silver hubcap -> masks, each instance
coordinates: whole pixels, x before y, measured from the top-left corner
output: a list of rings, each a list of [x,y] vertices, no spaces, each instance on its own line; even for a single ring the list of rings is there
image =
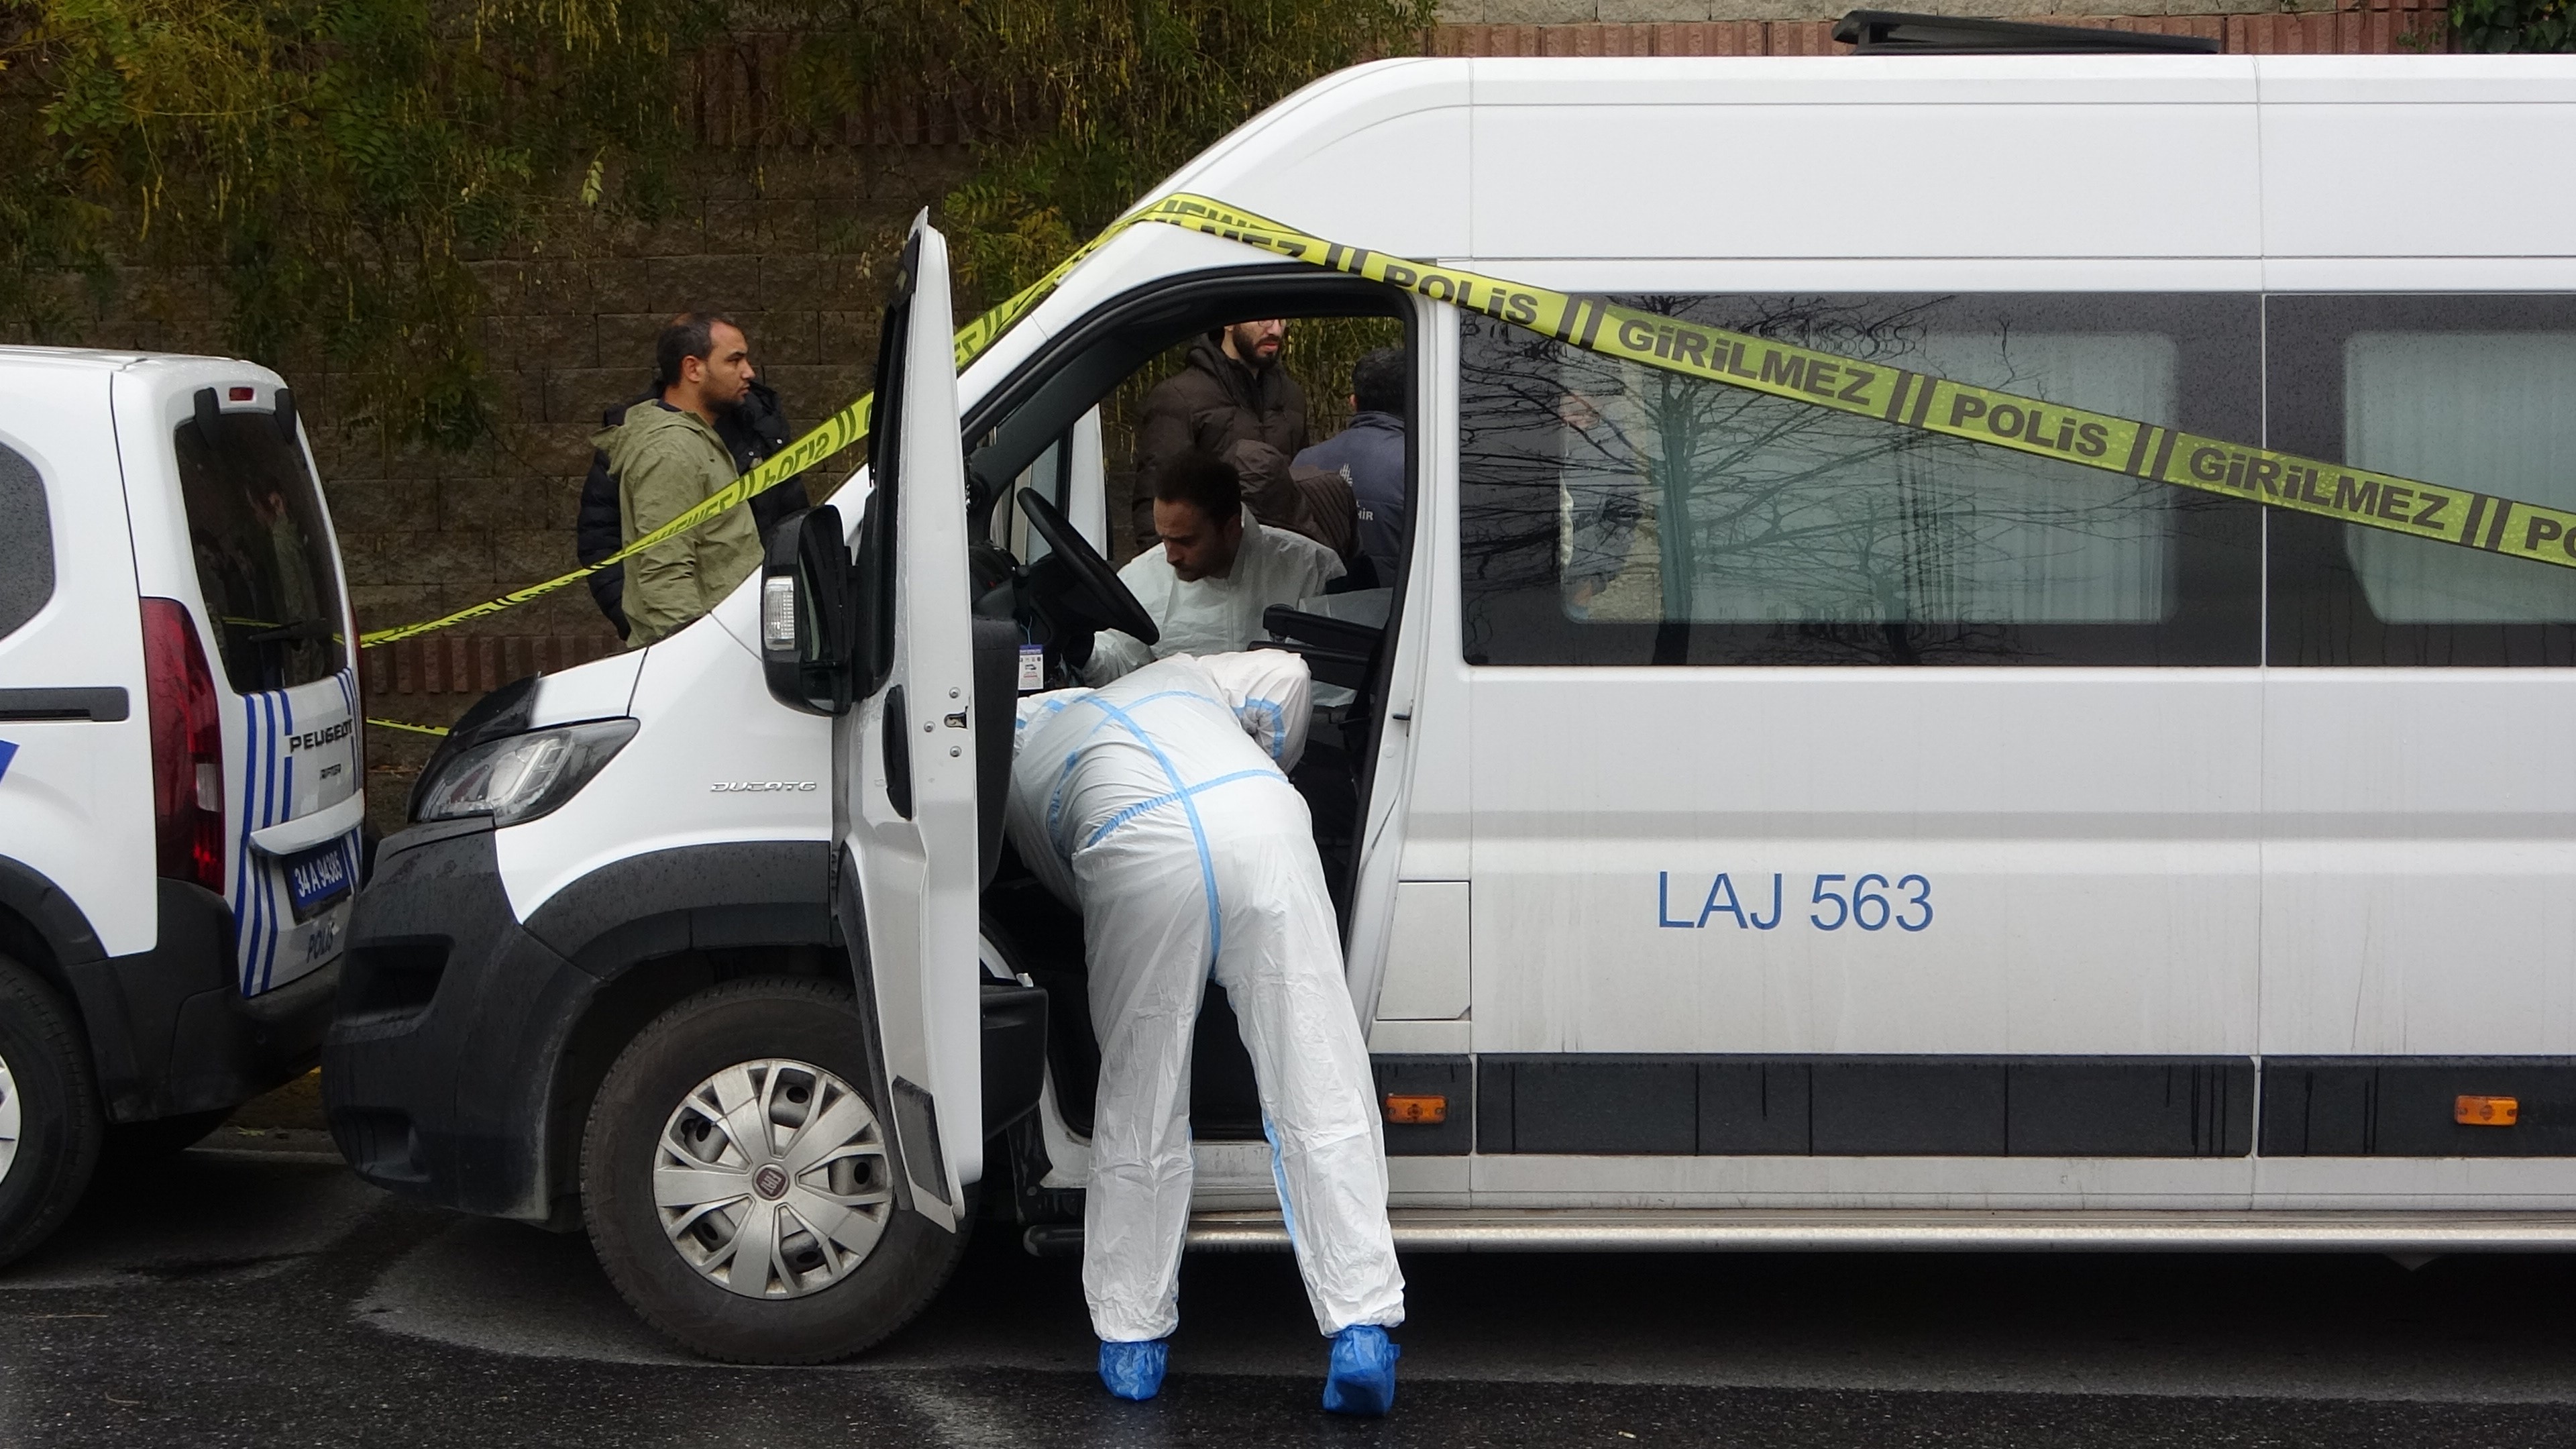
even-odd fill
[[[18,1091],[6,1060],[0,1058],[0,1180],[5,1180],[14,1163],[22,1128],[22,1111]]]
[[[739,1295],[772,1300],[801,1297],[830,1286],[857,1270],[883,1233],[893,1205],[883,1130],[869,1105],[840,1078],[807,1063],[769,1058],[730,1066],[700,1083],[668,1118],[657,1147],[652,1190],[665,1232],[676,1249],[701,1275]]]

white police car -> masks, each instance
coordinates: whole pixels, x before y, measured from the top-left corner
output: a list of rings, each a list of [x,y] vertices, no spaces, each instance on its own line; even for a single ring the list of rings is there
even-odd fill
[[[142,1155],[198,1140],[240,1103],[310,1067],[330,1011],[360,859],[364,805],[354,640],[338,549],[288,388],[267,368],[223,359],[0,347],[0,1264],[31,1250],[72,1209],[105,1149]]]

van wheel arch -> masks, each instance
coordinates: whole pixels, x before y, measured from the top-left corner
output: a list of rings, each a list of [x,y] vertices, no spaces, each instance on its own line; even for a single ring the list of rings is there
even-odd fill
[[[0,855],[0,950],[15,958],[19,965],[42,976],[79,1011],[68,967],[105,958],[95,931],[79,908],[50,878],[10,857]]]
[[[80,963],[103,959],[85,916],[47,878],[7,857],[0,857],[0,967],[12,964],[49,987],[75,1031],[83,1066],[95,1091],[101,1051],[96,1026],[82,1006],[78,984],[72,979],[63,936],[67,920],[74,931],[67,953]]]
[[[770,977],[736,979],[701,989],[659,1016],[621,1054],[587,1121],[579,1167],[585,1184],[581,1213],[604,1271],[639,1317],[690,1350],[721,1361],[790,1364],[829,1362],[863,1351],[912,1320],[952,1273],[972,1227],[972,1211],[951,1231],[911,1210],[866,1014],[848,980]],[[839,1254],[820,1250],[811,1262],[782,1257],[796,1269],[786,1296],[716,1286],[710,1263],[691,1267],[651,1197],[656,1144],[670,1141],[656,1125],[697,1093],[683,1088],[738,1061],[792,1082],[829,1077],[829,1085],[857,1096],[872,1121],[875,1196],[884,1227],[815,1287],[795,1280]],[[789,1177],[758,1192],[794,1201]],[[737,1199],[758,1210],[759,1196]],[[869,1182],[832,1190],[865,1190]]]
[[[19,966],[37,976],[59,993],[77,1017],[78,1008],[72,983],[57,959],[50,942],[42,931],[7,899],[0,897],[0,955],[13,959]]]
[[[583,1135],[600,1087],[620,1054],[654,1020],[690,997],[722,982],[753,978],[846,979],[837,942],[797,941],[755,946],[686,951],[636,960],[604,982],[569,1028],[558,1056],[547,1110],[545,1171],[551,1208],[548,1226],[567,1231],[580,1226],[579,1165]]]

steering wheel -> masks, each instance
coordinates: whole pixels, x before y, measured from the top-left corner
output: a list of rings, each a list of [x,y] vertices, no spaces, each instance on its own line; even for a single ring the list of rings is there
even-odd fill
[[[1037,566],[1040,571],[1061,560],[1063,577],[1058,588],[1033,588],[1041,608],[1061,608],[1092,629],[1114,628],[1149,646],[1159,641],[1159,629],[1152,618],[1101,556],[1053,503],[1034,491],[1023,489],[1018,494],[1019,506],[1050,552]]]

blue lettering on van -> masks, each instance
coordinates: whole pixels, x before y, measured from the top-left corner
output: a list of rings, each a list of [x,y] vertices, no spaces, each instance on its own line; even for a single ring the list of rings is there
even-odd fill
[[[1818,873],[1810,878],[1806,920],[1811,929],[1831,932],[1850,926],[1872,934],[1893,925],[1907,934],[1923,931],[1933,923],[1932,884],[1923,874],[1911,873],[1893,879],[1874,871],[1860,874]],[[1686,876],[1677,916],[1671,871],[1657,872],[1657,927],[1672,929],[1706,929],[1718,918],[1730,919],[1737,928],[1768,931],[1780,926],[1789,897],[1784,873],[1771,873],[1766,914],[1760,885],[1751,884],[1741,893],[1728,872],[1715,873],[1704,893],[1697,890],[1697,874]],[[1700,901],[1695,911],[1689,903],[1695,894]]]
[[[0,778],[5,778],[9,766],[18,748],[14,743],[0,739]]]

